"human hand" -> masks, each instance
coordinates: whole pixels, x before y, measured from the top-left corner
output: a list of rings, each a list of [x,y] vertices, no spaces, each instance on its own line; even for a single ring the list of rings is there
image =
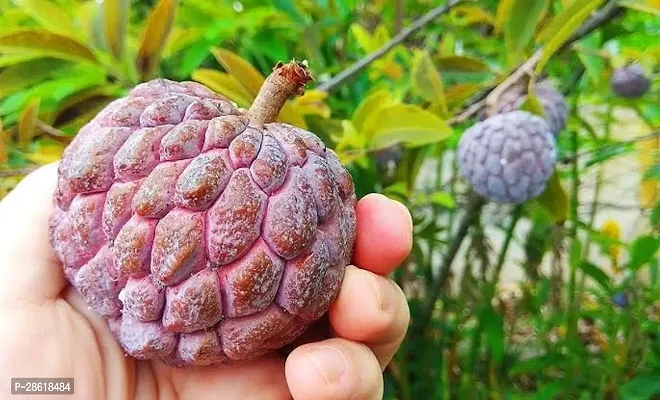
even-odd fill
[[[327,314],[332,335],[300,346],[287,355],[275,353],[253,362],[230,366],[214,366],[186,369],[169,367],[157,361],[138,361],[125,355],[104,320],[91,312],[80,295],[65,280],[61,267],[48,241],[48,226],[57,168],[55,164],[44,167],[27,177],[0,204],[0,350],[0,398],[10,393],[9,383],[12,377],[70,377],[75,379],[75,395],[62,398],[105,399],[208,398],[237,399],[381,399],[383,391],[382,371],[394,355],[405,335],[410,317],[405,297],[400,288],[385,276],[406,258],[411,249],[412,229],[410,214],[403,206],[380,195],[368,195],[359,202],[356,209],[358,231],[353,261],[358,267],[348,266],[339,295]]]

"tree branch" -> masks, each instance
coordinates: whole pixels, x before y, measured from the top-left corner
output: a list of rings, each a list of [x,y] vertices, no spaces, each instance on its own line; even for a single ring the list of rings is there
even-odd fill
[[[445,285],[449,277],[449,273],[454,259],[460,248],[463,241],[467,235],[470,228],[478,218],[485,203],[485,199],[472,192],[465,213],[460,222],[459,227],[452,240],[443,259],[438,276],[426,297],[421,315],[417,322],[417,327],[420,333],[424,330],[427,323],[431,320],[436,301]]]
[[[498,85],[492,86],[485,90],[469,103],[463,111],[449,121],[453,124],[464,122],[476,114],[482,107],[494,104],[501,94],[527,74],[533,71],[539,61],[542,54],[543,48],[539,48],[531,57],[516,68],[503,82]],[[574,43],[580,40],[598,28],[606,24],[623,13],[625,9],[617,5],[615,1],[610,1],[599,10],[586,22],[558,49],[557,53],[566,50]]]
[[[380,48],[364,57],[349,67],[330,79],[318,85],[315,90],[328,92],[332,91],[361,71],[374,61],[383,56],[393,48],[402,43],[405,39],[445,13],[449,12],[451,8],[464,1],[462,0],[448,0],[446,5],[437,7],[413,22],[411,25],[402,30],[388,42]]]

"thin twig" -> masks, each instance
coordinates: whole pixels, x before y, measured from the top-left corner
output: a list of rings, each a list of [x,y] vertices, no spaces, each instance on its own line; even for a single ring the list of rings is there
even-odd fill
[[[70,143],[73,139],[73,137],[68,135],[64,132],[50,125],[39,119],[35,119],[34,122],[35,126],[42,131],[48,136],[61,143],[66,144]]]
[[[437,7],[413,22],[411,25],[405,28],[384,45],[375,51],[367,55],[349,67],[330,79],[318,85],[315,90],[328,92],[332,91],[361,71],[374,61],[383,56],[393,48],[400,44],[410,36],[424,27],[437,18],[451,10],[451,8],[464,1],[462,0],[448,0],[447,5]]]

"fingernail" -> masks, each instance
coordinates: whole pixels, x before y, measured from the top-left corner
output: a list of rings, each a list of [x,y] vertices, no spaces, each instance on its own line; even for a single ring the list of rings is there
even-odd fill
[[[330,385],[337,383],[346,371],[348,365],[348,361],[341,351],[331,346],[322,346],[312,352],[307,354],[307,355],[312,363],[323,377],[327,384]]]
[[[392,287],[385,279],[375,275],[370,275],[369,280],[371,284],[372,289],[377,300],[379,309],[382,311],[387,311],[391,308],[392,304],[393,296],[392,291]]]

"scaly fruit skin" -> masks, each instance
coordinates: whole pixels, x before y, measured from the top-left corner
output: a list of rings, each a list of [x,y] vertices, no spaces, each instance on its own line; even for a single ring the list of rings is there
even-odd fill
[[[463,134],[458,146],[459,171],[471,184],[476,193],[492,201],[499,203],[520,204],[539,195],[544,189],[556,163],[556,145],[546,122],[540,117],[525,111],[518,110],[503,114],[498,114],[474,125]]]
[[[565,128],[568,114],[568,109],[564,98],[561,94],[550,81],[545,80],[535,84],[535,94],[544,111],[544,117],[549,126],[554,137],[557,138],[560,132]],[[527,86],[520,84],[513,86],[503,93],[498,100],[497,106],[495,112],[498,114],[506,113],[520,109],[524,102],[527,91]],[[486,118],[485,113],[481,113],[481,121]]]
[[[650,86],[650,80],[645,76],[644,71],[638,64],[630,64],[614,71],[611,80],[611,86],[614,92],[619,96],[625,98],[639,98],[647,92]]]
[[[283,123],[254,124],[229,102],[200,84],[160,79],[137,85],[127,97],[114,101],[85,126],[66,150],[59,167],[54,211],[50,225],[50,239],[68,278],[95,312],[104,317],[126,352],[137,359],[159,359],[176,366],[206,365],[252,359],[290,343],[325,313],[338,292],[346,266],[351,260],[356,229],[354,185],[351,177],[335,155],[311,132]]]

